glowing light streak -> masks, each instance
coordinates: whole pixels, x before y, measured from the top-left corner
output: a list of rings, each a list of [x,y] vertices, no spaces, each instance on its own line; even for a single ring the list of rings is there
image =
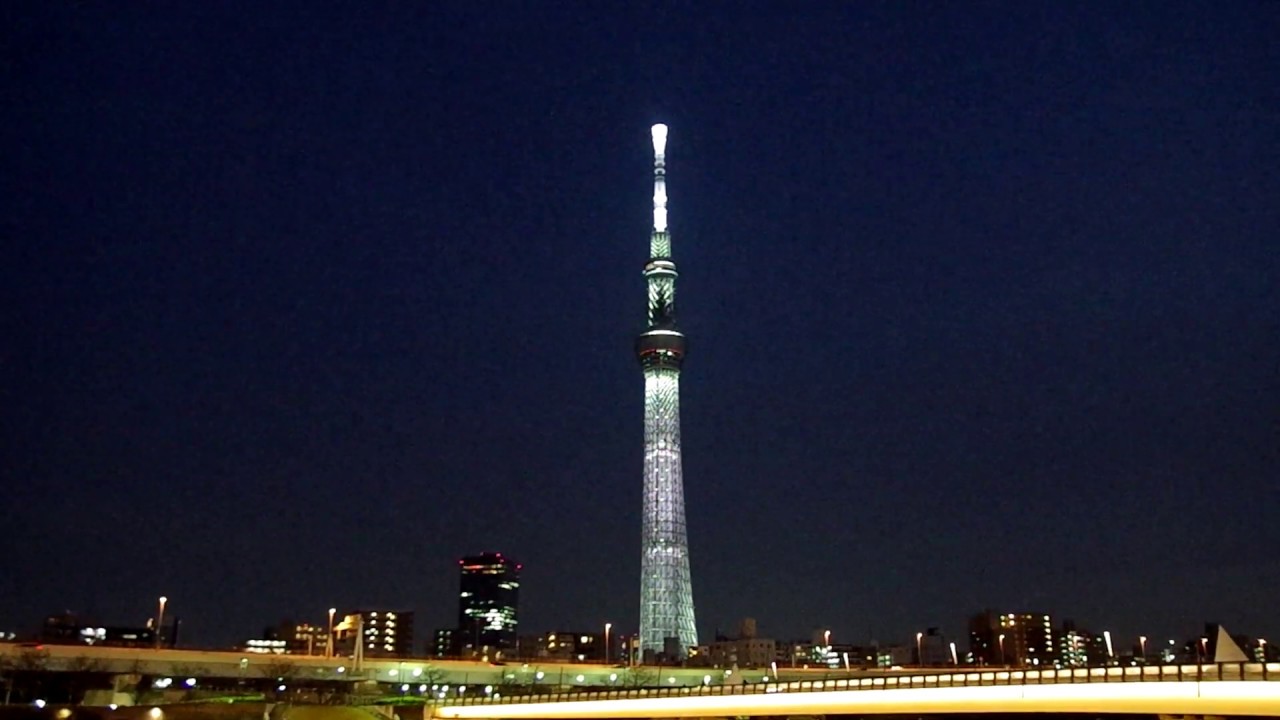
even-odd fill
[[[1113,682],[915,688],[731,695],[699,694],[695,688],[689,696],[438,707],[434,712],[436,717],[458,720],[549,718],[634,718],[844,714],[1013,713],[1093,713],[1197,715],[1248,715],[1280,717],[1280,683],[1255,681]]]

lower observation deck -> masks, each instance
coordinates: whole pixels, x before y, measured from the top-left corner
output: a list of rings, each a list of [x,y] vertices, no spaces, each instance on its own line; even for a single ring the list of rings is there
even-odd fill
[[[635,342],[636,355],[643,368],[667,368],[679,370],[686,352],[686,340],[684,335],[678,331],[661,328],[653,328],[640,335]]]
[[[449,720],[613,718],[668,718],[858,714],[922,714],[1053,713],[1280,716],[1280,663],[1238,663],[1228,664],[1058,670],[990,670],[901,676],[713,686],[589,691],[519,696],[475,697],[434,707],[432,716]]]

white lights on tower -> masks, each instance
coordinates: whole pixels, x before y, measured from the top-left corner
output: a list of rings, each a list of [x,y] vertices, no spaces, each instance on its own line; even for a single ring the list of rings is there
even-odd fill
[[[667,201],[665,185],[664,179],[660,176],[655,179],[653,217],[653,229],[657,232],[665,232],[667,229]]]
[[[653,228],[656,233],[665,233],[667,229],[667,197],[665,185],[665,152],[668,130],[665,124],[654,124],[651,129],[651,134],[655,157],[654,164]]]
[[[652,126],[651,133],[655,156],[662,158],[665,154],[665,150],[668,132],[668,127],[664,124],[659,123]]]

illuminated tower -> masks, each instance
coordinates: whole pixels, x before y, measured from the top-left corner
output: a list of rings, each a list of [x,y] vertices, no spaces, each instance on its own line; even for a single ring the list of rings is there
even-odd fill
[[[636,339],[635,350],[643,370],[645,391],[643,517],[640,624],[640,642],[643,655],[665,651],[669,639],[678,639],[679,654],[697,644],[683,493],[679,406],[679,377],[685,350],[685,337],[676,329],[675,296],[676,266],[672,258],[670,237],[667,231],[665,172],[666,125],[656,124],[651,131],[655,155],[653,222],[649,257],[644,272],[647,284],[647,330]]]

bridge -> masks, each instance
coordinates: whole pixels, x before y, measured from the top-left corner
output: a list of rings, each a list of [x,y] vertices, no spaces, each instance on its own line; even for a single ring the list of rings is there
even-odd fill
[[[443,720],[622,718],[691,718],[695,717],[1049,712],[1053,713],[1280,716],[1280,663],[1230,663],[1063,669],[952,668],[889,670],[776,669],[770,670],[653,667],[631,668],[596,664],[519,662],[506,664],[434,659],[369,659],[357,666],[348,658],[259,654],[223,651],[47,645],[39,647],[0,642],[0,661],[22,668],[23,654],[38,653],[42,671],[99,673],[177,679],[162,702],[179,701],[188,678],[199,687],[223,687],[287,675],[289,689],[308,687],[350,688],[360,684],[427,704],[428,715]]]
[[[1052,670],[985,670],[892,676],[712,686],[622,690],[599,690],[504,697],[491,694],[441,704],[430,711],[434,717],[446,720],[485,720],[643,718],[706,718],[814,715],[1044,713],[1129,714],[1222,716],[1241,715],[1280,717],[1280,663],[1237,663],[1209,665],[1182,665]]]
[[[453,686],[516,685],[537,689],[623,686],[632,683],[629,668],[612,665],[535,660],[492,663],[470,660],[450,660],[434,658],[366,658],[357,664],[349,656],[328,658],[316,655],[267,654],[239,651],[46,644],[0,643],[0,663],[21,664],[23,656],[39,656],[41,669],[53,672],[74,671],[91,665],[97,672],[169,677],[230,680],[261,678],[277,673],[286,666],[293,679],[300,681],[365,681],[397,685],[408,683],[416,687],[422,681]],[[702,685],[710,672],[718,684],[728,677],[740,680],[742,673],[705,668],[645,668],[643,674],[664,685]],[[824,670],[780,669],[781,678],[821,677]],[[769,670],[751,671],[751,682],[761,681]]]
[[[421,682],[459,687],[520,686],[536,692],[543,691],[657,685],[665,687],[773,682],[863,675],[877,677],[952,671],[948,669],[880,669],[837,671],[828,668],[726,669],[722,668],[645,666],[638,668],[609,664],[527,659],[500,663],[432,658],[365,658],[357,665],[349,656],[328,658],[316,655],[266,654],[240,651],[47,644],[0,643],[0,663],[20,663],[23,654],[39,654],[42,668],[51,672],[74,671],[91,665],[97,672],[167,677],[230,680],[270,677],[286,667],[294,681],[366,681],[399,686],[408,682],[415,690]]]

